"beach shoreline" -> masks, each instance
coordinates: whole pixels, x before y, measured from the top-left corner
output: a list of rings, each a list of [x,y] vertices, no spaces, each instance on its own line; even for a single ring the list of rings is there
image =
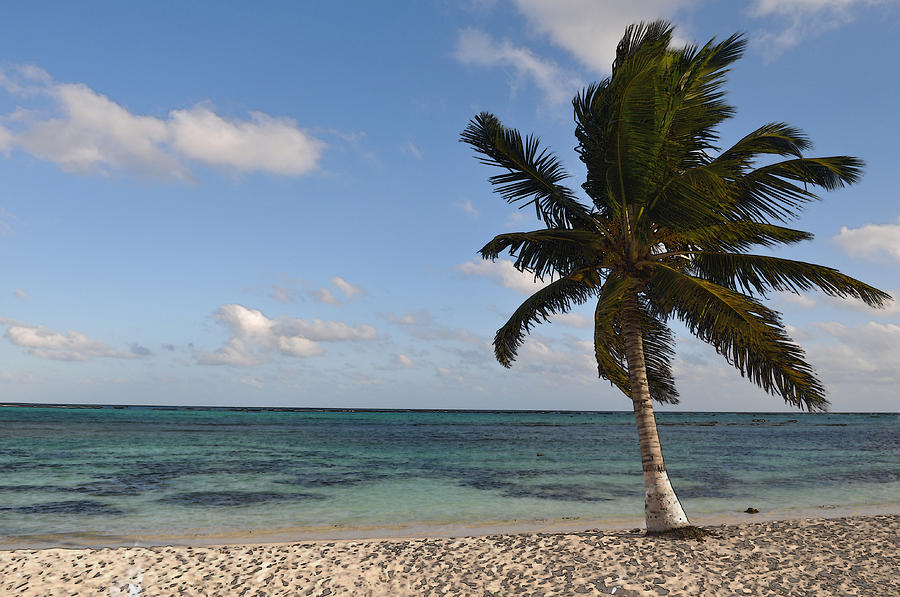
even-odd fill
[[[593,519],[578,518],[524,521],[520,520],[452,522],[448,523],[425,522],[402,525],[343,525],[266,529],[249,529],[240,531],[165,533],[146,532],[118,535],[95,533],[0,537],[0,551],[27,549],[89,549],[168,546],[207,547],[242,545],[273,545],[305,542],[355,541],[432,538],[452,538],[539,533],[575,533],[597,531],[624,531],[644,528],[644,519],[636,515]],[[808,519],[826,519],[886,515],[900,515],[900,502],[887,504],[867,505],[825,505],[814,508],[785,508],[765,510],[752,514],[739,511],[695,514],[689,517],[694,525],[704,527]]]
[[[525,594],[704,595],[877,595],[900,594],[900,514],[746,522],[738,525],[704,525],[713,535],[701,543],[646,536],[641,529],[519,533],[464,536],[315,540],[287,543],[226,544],[214,546],[171,546],[86,549],[0,550],[0,593],[13,595],[118,594],[173,595],[181,593],[267,595],[408,595],[433,594],[496,595]]]

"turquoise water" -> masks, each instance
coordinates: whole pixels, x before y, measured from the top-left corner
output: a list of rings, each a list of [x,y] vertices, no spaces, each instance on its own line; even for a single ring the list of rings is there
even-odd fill
[[[0,534],[7,543],[23,537],[96,535],[111,537],[258,532],[314,527],[344,527],[639,517],[643,512],[639,451],[632,413],[560,412],[313,411],[131,408],[80,409],[0,407]],[[762,510],[889,504],[900,500],[900,417],[896,414],[796,414],[664,413],[657,416],[670,477],[690,516],[739,512],[751,505]]]

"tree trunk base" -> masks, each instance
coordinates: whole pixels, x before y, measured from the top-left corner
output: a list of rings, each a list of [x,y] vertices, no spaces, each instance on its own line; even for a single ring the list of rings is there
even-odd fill
[[[658,469],[645,470],[644,474],[645,496],[644,494],[646,527],[649,533],[659,533],[692,526],[685,513],[672,487],[666,471],[661,465]]]

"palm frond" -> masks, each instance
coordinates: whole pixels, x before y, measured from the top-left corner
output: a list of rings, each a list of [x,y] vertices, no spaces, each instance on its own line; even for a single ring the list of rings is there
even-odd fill
[[[679,404],[679,394],[675,385],[674,375],[671,369],[671,360],[675,354],[674,348],[675,344],[674,334],[665,322],[652,315],[647,304],[643,303],[639,305],[641,320],[642,342],[644,353],[646,370],[651,398],[662,403]]]
[[[554,273],[563,275],[596,260],[596,255],[609,246],[609,243],[603,243],[604,238],[596,233],[584,230],[552,229],[544,229],[527,232],[517,232],[501,234],[495,237],[480,250],[481,258],[495,260],[506,250],[517,259],[514,263],[517,270],[533,273],[535,277],[541,279]]]
[[[595,357],[600,377],[607,380],[627,396],[631,397],[631,387],[626,366],[624,348],[619,322],[621,317],[623,298],[627,285],[618,275],[608,277],[603,286],[595,309],[594,320],[594,339]]]
[[[621,277],[613,275],[607,278],[601,291],[595,311],[594,324],[594,336],[595,356],[600,377],[606,379],[630,398],[632,391],[627,369],[623,337],[620,323],[625,291],[629,285]],[[666,324],[652,315],[645,304],[639,305],[645,366],[651,398],[662,403],[676,404],[679,402],[670,363],[673,354],[674,336]]]
[[[517,355],[518,350],[533,325],[546,321],[551,315],[568,311],[571,307],[585,302],[599,291],[600,279],[592,272],[581,272],[558,279],[534,293],[520,305],[506,323],[496,332],[493,344],[496,358],[504,367],[510,367]]]
[[[819,199],[817,195],[809,190],[808,186],[812,185],[831,190],[857,182],[861,176],[864,163],[859,159],[847,156],[816,158],[798,158],[764,166],[736,178],[735,189],[737,200],[734,211],[737,218],[765,221],[769,218],[785,221],[796,218],[806,203]]]
[[[827,405],[824,388],[816,377],[813,369],[805,360],[805,353],[785,332],[778,313],[767,308],[756,300],[714,283],[688,275],[663,265],[653,267],[653,276],[646,290],[654,308],[663,314],[680,318],[692,333],[702,340],[710,344],[747,378],[770,394],[779,395],[789,404],[812,411],[825,409]]]
[[[769,291],[803,292],[817,289],[830,296],[856,298],[873,307],[881,307],[891,300],[890,295],[829,267],[775,257],[748,254],[701,252],[694,257],[692,269],[695,274],[715,284],[746,292],[755,292],[764,296]]]
[[[517,130],[504,127],[496,117],[484,111],[470,121],[459,140],[468,144],[481,156],[480,163],[505,169],[506,173],[493,176],[488,179],[499,194],[509,203],[521,203],[521,207],[534,204],[537,218],[553,228],[573,228],[589,225],[590,214],[587,208],[578,201],[570,190],[560,184],[568,175],[555,155],[546,149],[541,149],[539,139],[531,134],[523,139]]]
[[[758,245],[769,247],[796,243],[814,238],[812,233],[780,226],[749,221],[737,221],[660,234],[659,242],[675,253],[679,248],[688,250],[695,249],[710,251],[733,252],[743,251]]]
[[[774,122],[762,126],[745,136],[731,147],[721,153],[713,160],[711,165],[733,173],[743,167],[747,167],[757,158],[762,155],[794,156],[801,158],[802,152],[811,148],[811,143],[801,130],[781,122]]]

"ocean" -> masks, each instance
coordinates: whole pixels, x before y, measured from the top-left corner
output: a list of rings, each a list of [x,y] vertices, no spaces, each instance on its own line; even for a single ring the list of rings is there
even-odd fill
[[[630,412],[567,412],[405,411],[127,407],[69,408],[63,407],[0,407],[0,545],[148,544],[161,541],[226,535],[298,537],[363,528],[360,537],[387,529],[401,535],[404,529],[479,524],[515,524],[554,521],[639,520],[643,514],[643,488],[634,418]],[[891,505],[900,501],[900,418],[899,414],[709,413],[661,413],[656,415],[670,478],[689,516],[737,515],[750,506],[764,513]]]

